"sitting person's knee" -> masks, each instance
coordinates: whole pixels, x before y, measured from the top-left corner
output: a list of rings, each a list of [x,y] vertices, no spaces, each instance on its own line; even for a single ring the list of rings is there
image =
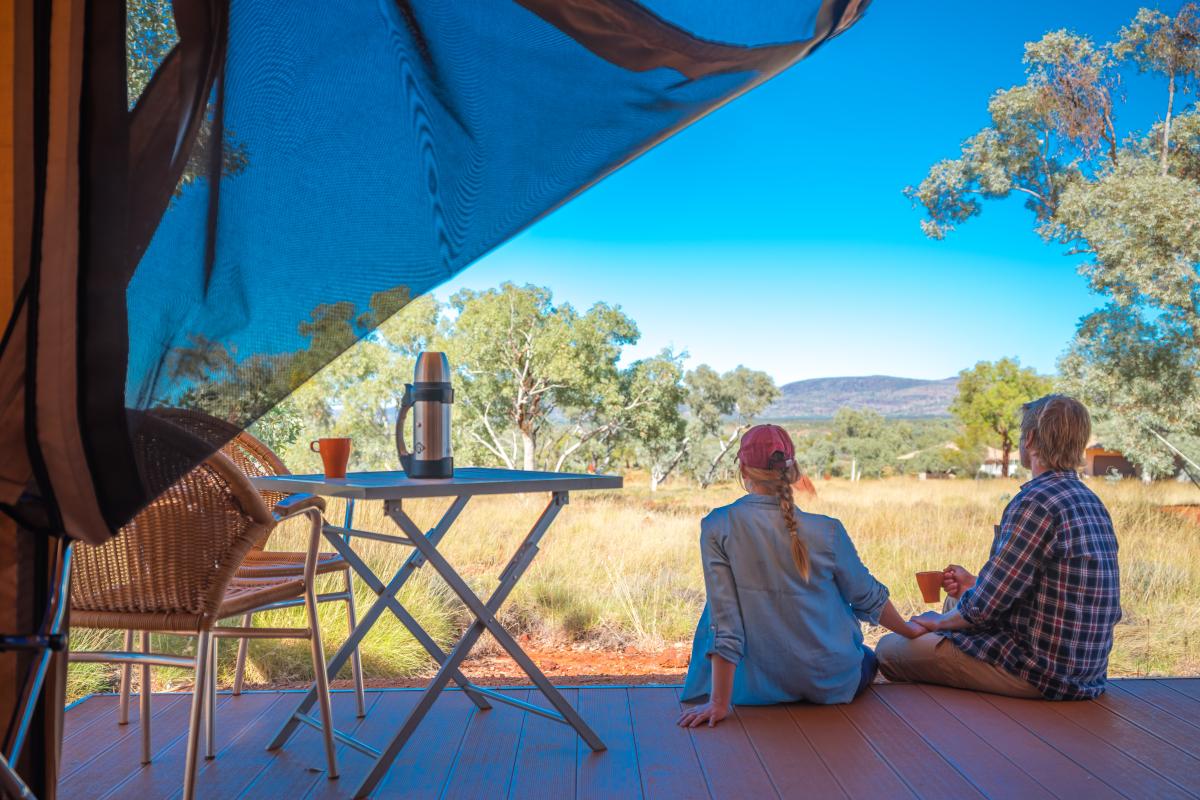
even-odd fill
[[[912,639],[893,633],[882,637],[875,650],[880,673],[890,681],[914,680],[913,669],[920,663],[928,661],[941,637],[933,633]]]
[[[895,633],[889,633],[880,640],[875,649],[875,654],[880,671],[884,673],[885,677],[889,677],[888,672],[891,667],[904,659],[904,651],[909,647],[911,640]]]

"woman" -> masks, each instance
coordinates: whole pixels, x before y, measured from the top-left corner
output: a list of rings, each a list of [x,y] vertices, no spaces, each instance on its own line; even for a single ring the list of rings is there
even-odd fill
[[[708,601],[697,627],[683,698],[685,702],[708,696],[708,701],[683,713],[677,723],[682,726],[714,725],[729,715],[732,704],[761,705],[785,702],[846,703],[865,690],[875,676],[876,662],[873,652],[863,644],[860,620],[878,624],[908,638],[920,637],[926,630],[902,618],[888,598],[888,590],[864,567],[843,525],[837,519],[800,512],[793,503],[792,484],[799,479],[791,438],[780,426],[759,425],[744,434],[738,454],[742,482],[748,494],[728,506],[713,510],[701,523],[701,552]]]

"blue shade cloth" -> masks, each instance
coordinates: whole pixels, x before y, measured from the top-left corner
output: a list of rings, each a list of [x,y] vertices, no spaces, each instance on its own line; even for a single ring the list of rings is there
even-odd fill
[[[748,706],[785,702],[844,703],[853,699],[862,681],[864,650],[860,621],[876,624],[890,593],[862,563],[843,525],[836,519],[797,511],[798,533],[808,549],[811,562],[810,580],[803,581],[793,561],[789,535],[776,497],[750,494],[707,515],[701,525],[700,545],[707,599],[696,633],[682,699],[696,699],[711,692],[711,654],[736,664],[732,702]]]
[[[134,410],[186,405],[245,427],[411,299],[427,292],[582,190],[710,111],[785,69],[855,22],[867,7],[862,0],[767,0],[751,3],[607,0],[352,0],[338,3],[271,0],[233,0],[213,52],[223,57],[186,170],[127,284],[128,354],[124,404]],[[150,85],[135,106],[170,87]]]

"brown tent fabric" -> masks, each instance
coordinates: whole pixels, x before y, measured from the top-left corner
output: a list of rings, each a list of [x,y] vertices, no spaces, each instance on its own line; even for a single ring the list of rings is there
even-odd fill
[[[7,318],[0,360],[0,543],[11,556],[0,592],[19,593],[0,613],[9,631],[36,628],[50,567],[47,536],[101,543],[196,461],[193,453],[172,454],[175,469],[146,473],[137,433],[147,411],[163,406],[194,408],[244,428],[394,312],[656,144],[803,58],[863,16],[866,0],[762,0],[731,18],[715,0],[510,0],[483,4],[412,0],[306,3],[293,0],[1,0],[0,31],[8,47],[0,61],[13,129],[0,128],[3,231],[11,240],[0,274],[0,314]],[[22,671],[11,654],[0,654],[0,712],[12,711],[11,679]],[[129,87],[134,63],[149,72],[143,86]],[[53,730],[54,702],[39,718],[39,731]],[[45,797],[54,783],[39,780]]]

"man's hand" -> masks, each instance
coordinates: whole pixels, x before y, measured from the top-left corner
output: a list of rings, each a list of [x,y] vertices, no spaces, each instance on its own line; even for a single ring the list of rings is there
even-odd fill
[[[976,581],[976,576],[967,571],[964,567],[954,564],[950,564],[943,571],[942,587],[951,598],[958,599],[962,593],[973,587]]]
[[[929,611],[910,619],[909,624],[919,627],[925,632],[938,632],[941,628],[941,624],[943,619],[943,615],[934,611]]]
[[[708,727],[713,727],[728,716],[732,710],[729,704],[716,704],[709,702],[688,710],[681,714],[677,721],[678,726],[688,728],[695,728],[707,722]]]

